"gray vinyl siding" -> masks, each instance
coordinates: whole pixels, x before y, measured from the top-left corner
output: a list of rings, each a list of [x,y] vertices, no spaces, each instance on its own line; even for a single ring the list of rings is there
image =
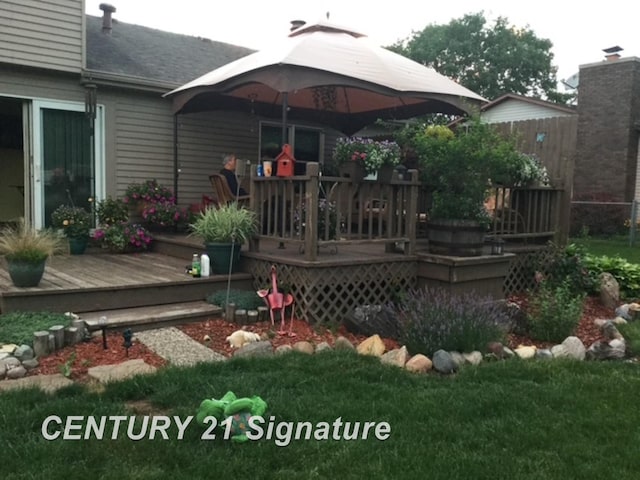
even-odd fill
[[[8,70],[0,68],[0,96],[4,95],[17,97],[79,102],[84,104],[84,90],[80,84],[78,75],[61,73],[55,74],[45,74],[33,71],[19,70]]]
[[[485,111],[481,114],[482,121],[488,123],[496,123],[509,122],[533,119],[540,119],[565,116],[570,116],[573,114],[561,112],[556,109],[550,108],[543,106],[515,100],[508,100]]]
[[[85,20],[82,0],[1,0],[0,5],[0,62],[32,67],[79,73],[84,66],[83,57],[84,31]]]

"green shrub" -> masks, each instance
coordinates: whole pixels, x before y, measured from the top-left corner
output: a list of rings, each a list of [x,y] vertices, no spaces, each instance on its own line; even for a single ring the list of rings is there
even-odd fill
[[[411,354],[421,353],[430,356],[439,349],[450,351],[469,352],[475,350],[485,350],[488,343],[492,341],[501,341],[509,328],[510,318],[506,310],[497,302],[488,297],[482,297],[472,293],[453,295],[441,289],[425,289],[408,291],[402,303],[392,307],[401,324],[401,340],[407,347]]]
[[[619,284],[621,297],[628,299],[636,298],[640,296],[640,265],[628,261],[618,256],[598,256],[586,255],[584,259],[584,265],[589,271],[592,278],[597,279],[601,273],[606,272],[612,274]],[[597,282],[593,284],[597,287]]]
[[[264,306],[265,304],[263,300],[259,297],[255,291],[238,290],[232,289],[229,292],[229,303],[234,303],[237,309],[255,310],[259,306]],[[227,300],[227,290],[220,290],[207,297],[207,301],[211,304],[220,306],[225,309]]]
[[[538,291],[532,294],[529,304],[528,320],[532,338],[542,341],[561,342],[568,336],[572,335],[580,320],[582,313],[585,293],[576,294],[566,280],[565,282],[556,285],[543,282]]]
[[[10,312],[0,315],[0,343],[26,344],[31,345],[33,340],[33,333],[36,331],[48,330],[51,326],[58,325],[68,326],[70,323],[70,319],[62,313],[38,312]]]
[[[552,259],[547,268],[547,280],[548,286],[559,286],[566,283],[576,295],[583,293],[587,294],[596,292],[597,282],[591,273],[586,260],[588,255],[584,246],[572,243],[563,248],[556,245],[553,246],[553,252]]]
[[[625,340],[626,346],[626,351],[628,355],[633,356],[640,356],[640,322],[636,321],[637,322],[633,322],[625,324],[617,325],[617,330],[621,333]]]

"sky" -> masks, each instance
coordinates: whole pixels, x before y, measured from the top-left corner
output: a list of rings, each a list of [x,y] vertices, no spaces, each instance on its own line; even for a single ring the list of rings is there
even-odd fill
[[[181,0],[174,2],[159,2],[155,0],[85,0],[87,15],[103,16],[98,4],[105,2],[117,7],[113,17],[119,21],[236,44],[258,50],[269,46],[288,34],[291,20],[299,19],[309,22],[325,19],[328,11],[332,23],[350,27],[369,36],[371,40],[382,46],[389,45],[410,36],[415,31],[420,31],[430,24],[446,24],[467,14],[483,11],[488,19],[492,21],[499,16],[506,17],[514,27],[530,27],[539,38],[547,38],[553,43],[554,65],[558,67],[557,79],[562,80],[579,71],[579,65],[604,61],[603,49],[618,45],[623,48],[622,57],[640,56],[640,37],[637,33],[640,4],[637,0],[610,0],[606,2],[584,2],[561,0],[540,0],[533,2],[518,0],[462,0],[443,2],[412,0],[396,0],[385,2],[369,0],[286,0],[227,2],[207,0]]]

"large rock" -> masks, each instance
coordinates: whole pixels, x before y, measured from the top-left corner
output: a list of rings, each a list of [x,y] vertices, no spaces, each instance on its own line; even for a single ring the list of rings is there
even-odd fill
[[[386,348],[382,340],[378,334],[376,334],[366,339],[358,345],[356,349],[358,354],[365,355],[370,355],[374,356],[381,357],[385,351]]]
[[[274,353],[272,345],[269,341],[257,341],[259,342],[250,343],[243,346],[234,352],[233,355],[235,357],[259,357],[272,356]]]
[[[590,360],[599,360],[620,359],[625,358],[626,346],[624,341],[614,339],[610,342],[599,340],[593,343],[586,352],[586,358]]]
[[[315,350],[313,345],[310,342],[306,341],[298,341],[292,346],[293,350],[299,352],[307,354],[313,354]]]
[[[481,352],[477,351],[475,351],[468,353],[464,353],[463,356],[465,360],[465,362],[475,366],[479,365],[482,361],[483,360],[483,356]]]
[[[25,376],[27,372],[26,368],[21,365],[15,367],[7,369],[6,375],[7,379],[17,379],[21,378]]]
[[[538,349],[536,352],[535,358],[537,359],[544,360],[548,360],[553,359],[553,355],[549,349]]]
[[[15,344],[4,344],[0,346],[0,353],[6,353],[12,355],[15,350],[18,346]]]
[[[34,352],[32,348],[28,345],[20,345],[14,352],[14,356],[20,360],[22,362],[26,360],[30,360],[34,358]]]
[[[156,367],[148,364],[142,359],[133,359],[117,364],[105,365],[101,365],[89,368],[87,373],[89,377],[102,383],[107,383],[126,379],[143,374],[151,374],[156,372]]]
[[[568,356],[576,360],[585,360],[586,349],[583,343],[579,338],[574,336],[569,336],[561,343],[566,347]]]
[[[569,352],[566,346],[562,344],[557,344],[559,345],[555,345],[551,348],[551,352],[554,358],[566,358],[569,356]]]
[[[1,363],[0,364],[0,380],[4,379],[6,374],[6,368],[5,364]]]
[[[458,369],[463,366],[466,362],[464,357],[460,352],[456,351],[448,351],[451,356],[451,357],[456,364],[457,368]]]
[[[525,360],[532,359],[535,357],[537,348],[534,346],[520,346],[514,350],[516,355],[521,359]]]
[[[422,354],[416,354],[407,361],[405,365],[405,369],[411,372],[418,373],[425,373],[433,368],[433,364],[431,360],[426,356]]]
[[[492,342],[488,344],[487,349],[489,353],[494,355],[496,358],[500,359],[504,359],[506,356],[504,349],[505,348],[502,343],[498,342]]]
[[[603,305],[609,309],[614,310],[618,307],[620,300],[620,289],[617,280],[608,272],[601,273],[599,278],[600,282],[600,299]]]
[[[433,364],[433,368],[440,373],[449,374],[453,373],[457,371],[458,367],[450,353],[444,350],[439,350],[434,353],[432,360]]]
[[[335,350],[355,350],[355,348],[353,344],[346,338],[342,336],[340,336],[335,340],[334,345]]]
[[[332,350],[332,348],[328,342],[324,341],[317,345],[315,349],[316,353],[320,353],[320,352],[328,350]]]
[[[292,346],[288,344],[278,346],[275,350],[275,355],[280,355],[292,352],[293,350]]]
[[[13,368],[21,365],[21,361],[16,358],[12,356],[11,356],[1,360],[0,359],[0,364],[1,364],[5,365],[7,369]]]
[[[619,340],[624,340],[624,338],[613,323],[614,322],[607,322],[602,326],[602,331],[604,338],[608,341],[616,339]]]
[[[398,367],[403,368],[409,358],[408,352],[405,346],[401,347],[402,348],[392,350],[382,355],[381,362],[385,364],[394,365]]]
[[[32,388],[36,387],[47,393],[52,393],[60,389],[73,384],[73,381],[60,374],[55,374],[51,375],[33,375],[10,381],[0,382],[0,391],[13,390],[17,389]]]
[[[37,359],[33,358],[33,359],[26,360],[22,362],[22,364],[27,370],[31,370],[38,367],[39,365],[39,363]]]

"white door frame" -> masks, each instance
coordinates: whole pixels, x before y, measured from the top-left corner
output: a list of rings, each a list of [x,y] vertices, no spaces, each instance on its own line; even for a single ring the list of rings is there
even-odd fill
[[[45,223],[44,214],[44,192],[43,149],[42,138],[43,134],[42,115],[42,109],[49,109],[82,112],[86,111],[84,103],[49,100],[33,99],[30,106],[31,130],[31,143],[30,148],[32,161],[29,170],[32,175],[29,183],[31,193],[30,198],[32,199],[31,208],[33,224],[36,228],[43,228]],[[96,109],[94,153],[95,183],[95,198],[100,199],[105,197],[104,128],[104,109],[102,105],[98,105]]]

